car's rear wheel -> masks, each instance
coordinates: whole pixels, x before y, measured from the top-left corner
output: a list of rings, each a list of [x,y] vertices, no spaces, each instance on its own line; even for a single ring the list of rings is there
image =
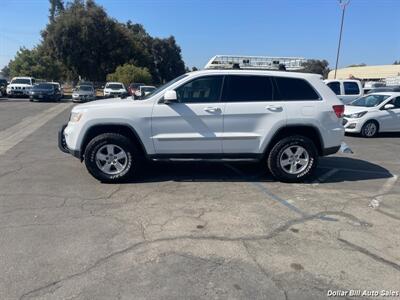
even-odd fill
[[[111,183],[124,181],[139,174],[140,167],[143,163],[143,156],[134,144],[126,137],[120,134],[112,133],[104,133],[92,139],[87,146],[85,150],[84,157],[85,163],[88,170],[95,178],[103,182],[109,182]]]
[[[301,182],[310,177],[315,169],[317,163],[318,155],[317,150],[313,142],[309,138],[298,135],[297,135],[284,138],[277,142],[270,151],[267,162],[268,162],[268,167],[273,176],[280,181],[287,182]]]
[[[361,134],[363,137],[370,138],[377,136],[377,135],[379,131],[379,126],[377,122],[375,121],[368,121],[362,126],[361,133]]]

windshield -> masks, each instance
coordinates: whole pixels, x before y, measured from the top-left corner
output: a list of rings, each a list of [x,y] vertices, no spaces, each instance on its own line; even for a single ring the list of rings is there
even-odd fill
[[[107,84],[106,87],[107,88],[114,90],[124,89],[123,85],[121,84]]]
[[[391,96],[387,95],[381,95],[373,94],[371,95],[365,96],[357,99],[353,101],[350,105],[354,106],[369,107],[374,107],[380,104],[388,98]]]
[[[83,91],[92,91],[93,90],[92,87],[88,86],[80,86],[78,89],[78,90]]]
[[[155,89],[144,97],[141,99],[143,100],[147,99],[159,93],[183,78],[189,76],[186,74],[184,74],[163,85],[156,89]]]
[[[38,84],[34,86],[34,89],[52,89],[55,87],[51,84]]]
[[[29,79],[24,79],[18,78],[13,80],[12,80],[11,84],[26,84],[30,85],[31,84],[31,80]]]

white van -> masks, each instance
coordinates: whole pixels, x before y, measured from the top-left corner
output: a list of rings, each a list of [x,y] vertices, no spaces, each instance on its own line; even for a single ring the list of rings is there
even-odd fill
[[[364,90],[363,90],[361,82],[358,80],[345,79],[347,80],[324,80],[324,81],[344,104],[347,104],[360,97],[364,95]]]

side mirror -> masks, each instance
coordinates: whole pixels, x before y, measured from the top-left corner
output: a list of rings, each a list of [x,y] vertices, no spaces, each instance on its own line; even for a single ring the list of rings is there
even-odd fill
[[[176,91],[173,90],[169,90],[165,92],[164,97],[164,103],[167,104],[172,102],[176,102],[178,99],[177,100],[177,95]]]
[[[389,103],[390,104],[386,104],[384,107],[385,110],[389,110],[395,108],[395,106],[394,105]]]

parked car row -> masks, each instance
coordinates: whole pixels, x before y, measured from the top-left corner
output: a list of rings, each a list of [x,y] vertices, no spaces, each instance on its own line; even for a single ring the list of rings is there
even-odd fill
[[[126,97],[129,95],[133,97],[133,99],[140,99],[155,90],[157,88],[154,86],[146,85],[143,83],[131,83],[128,88],[129,89],[126,89],[124,84],[120,82],[107,82],[103,91],[103,95],[105,98],[120,97]]]

